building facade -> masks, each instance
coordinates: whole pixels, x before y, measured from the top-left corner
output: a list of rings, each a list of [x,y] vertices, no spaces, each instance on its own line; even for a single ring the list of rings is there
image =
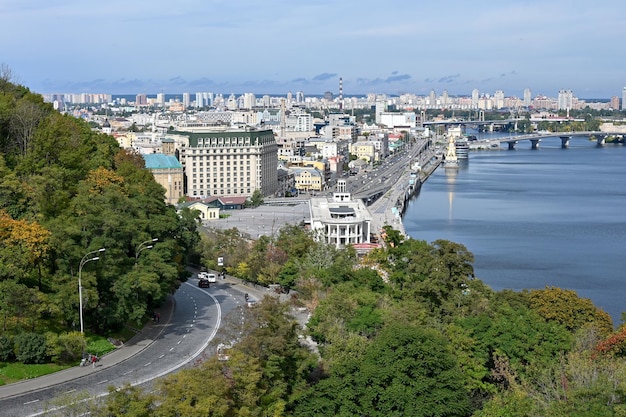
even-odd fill
[[[202,198],[209,196],[251,196],[254,191],[258,190],[265,196],[273,195],[278,188],[277,159],[277,145],[272,130],[257,130],[250,128],[237,130],[194,129],[188,132],[175,132],[178,134],[187,136],[189,141],[188,146],[182,150],[181,155],[187,180],[187,196],[191,197]]]
[[[184,194],[183,189],[184,182],[182,165],[174,156],[162,154],[143,154],[146,168],[151,171],[155,179],[165,190],[165,201],[169,204],[176,205]]]
[[[352,200],[350,193],[346,192],[346,180],[338,180],[337,189],[332,198],[321,197],[317,198],[311,198],[311,228],[316,239],[333,245],[338,248],[357,244],[370,243],[370,239],[372,218],[369,212],[361,200]]]

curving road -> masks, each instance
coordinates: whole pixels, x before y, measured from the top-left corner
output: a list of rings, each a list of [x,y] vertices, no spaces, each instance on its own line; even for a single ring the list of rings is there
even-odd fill
[[[146,345],[130,356],[108,362],[106,355],[94,370],[90,367],[75,367],[68,371],[73,373],[70,380],[61,381],[69,377],[56,376],[61,382],[49,382],[47,387],[40,378],[0,388],[0,415],[7,417],[39,416],[67,401],[88,397],[98,397],[107,395],[109,385],[119,387],[128,384],[135,386],[144,384],[174,371],[188,364],[200,356],[215,336],[222,322],[222,317],[245,302],[242,293],[249,290],[225,280],[212,285],[209,289],[197,288],[197,279],[192,278],[181,286],[173,297],[175,304],[170,317],[161,317],[161,323],[154,325],[155,339],[138,341],[138,345]],[[51,374],[48,378],[54,378],[55,374]]]

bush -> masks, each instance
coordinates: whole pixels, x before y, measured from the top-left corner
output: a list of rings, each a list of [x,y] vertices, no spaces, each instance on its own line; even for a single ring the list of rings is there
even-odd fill
[[[22,333],[14,337],[14,348],[16,360],[25,364],[29,364],[42,363],[46,362],[47,355],[46,354],[46,339],[43,335],[35,333]]]
[[[87,346],[86,341],[83,335],[79,332],[71,332],[58,335],[52,333],[47,337],[48,353],[53,362],[64,364],[75,362],[81,359],[84,351],[85,353]]]
[[[14,346],[13,341],[10,336],[0,335],[0,362],[9,362],[13,361],[14,357]]]

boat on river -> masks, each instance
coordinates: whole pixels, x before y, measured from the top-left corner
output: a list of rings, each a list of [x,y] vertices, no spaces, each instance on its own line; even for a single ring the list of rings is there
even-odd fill
[[[468,139],[464,137],[460,137],[462,138],[457,138],[455,141],[455,148],[457,159],[468,159],[469,157],[469,153],[470,147]]]

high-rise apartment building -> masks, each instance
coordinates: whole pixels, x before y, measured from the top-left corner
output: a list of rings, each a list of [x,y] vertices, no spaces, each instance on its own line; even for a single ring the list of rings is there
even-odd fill
[[[187,109],[191,104],[191,97],[190,93],[186,92],[184,92],[182,98],[182,102],[185,109]]]
[[[622,93],[622,97],[621,110],[626,110],[626,87],[624,87]]]
[[[161,93],[163,92],[157,94],[157,99],[156,101],[159,106],[164,107],[165,105],[165,93]]]
[[[265,196],[274,194],[278,188],[277,157],[277,145],[272,130],[257,130],[250,128],[236,130],[204,130],[196,129],[185,132],[175,132],[181,135],[187,136],[189,145],[181,151],[181,159],[184,163],[187,185],[187,196],[192,197],[223,196],[251,196],[254,191],[258,190]]]
[[[532,100],[532,94],[530,89],[529,88],[525,88],[523,92],[523,105],[524,107],[528,107],[531,106]]]
[[[494,94],[494,107],[497,109],[501,109],[505,107],[504,100],[505,96],[503,90],[496,90]]]
[[[620,108],[620,100],[618,96],[612,96],[610,102],[610,108],[616,110]]]
[[[570,90],[560,90],[558,94],[558,110],[569,110],[573,108],[573,92]]]
[[[479,90],[477,89],[473,89],[471,95],[471,107],[475,109],[476,108],[478,108],[479,98]]]
[[[136,107],[143,106],[147,106],[148,104],[148,100],[146,95],[144,94],[138,94],[137,96],[136,94],[135,105]]]

